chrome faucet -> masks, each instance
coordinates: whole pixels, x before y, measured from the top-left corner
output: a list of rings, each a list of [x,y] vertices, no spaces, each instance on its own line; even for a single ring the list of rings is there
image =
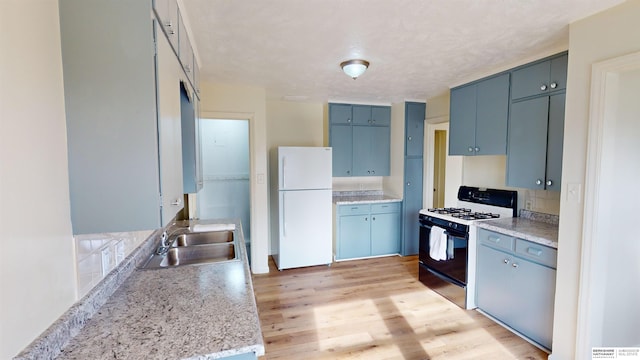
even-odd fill
[[[157,256],[158,255],[165,255],[168,251],[173,242],[173,239],[172,241],[168,241],[168,234],[166,230],[161,234],[161,240],[160,245],[156,251]]]

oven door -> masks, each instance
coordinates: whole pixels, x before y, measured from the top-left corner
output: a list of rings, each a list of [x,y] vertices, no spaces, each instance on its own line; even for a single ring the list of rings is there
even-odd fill
[[[467,231],[462,231],[443,226],[447,234],[447,260],[435,260],[430,255],[430,242],[431,228],[435,224],[425,219],[420,219],[420,225],[419,250],[419,260],[421,265],[427,268],[432,272],[444,277],[458,286],[465,287],[467,283],[468,242],[468,235]]]

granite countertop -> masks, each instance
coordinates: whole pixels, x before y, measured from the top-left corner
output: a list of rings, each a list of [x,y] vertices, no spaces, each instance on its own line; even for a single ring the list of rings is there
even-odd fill
[[[477,227],[498,232],[530,241],[557,249],[558,245],[558,225],[552,221],[542,221],[527,217],[517,217],[513,218],[504,218],[492,220],[482,221],[476,223]]]
[[[341,205],[347,204],[366,203],[371,203],[378,202],[376,203],[391,202],[398,202],[402,201],[402,198],[395,196],[385,194],[381,191],[372,191],[334,191],[332,200],[334,204]]]
[[[145,270],[136,269],[69,343],[63,349],[58,359],[213,359],[244,353],[255,352],[257,356],[264,355],[264,347],[242,232],[238,221],[236,233],[240,260],[226,262],[162,269]]]

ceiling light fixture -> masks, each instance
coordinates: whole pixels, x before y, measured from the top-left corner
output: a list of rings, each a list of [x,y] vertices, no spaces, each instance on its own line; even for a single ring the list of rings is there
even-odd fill
[[[340,66],[344,72],[346,74],[354,79],[354,80],[361,75],[366,71],[369,65],[369,61],[358,59],[351,59],[353,60],[348,60],[341,63]]]

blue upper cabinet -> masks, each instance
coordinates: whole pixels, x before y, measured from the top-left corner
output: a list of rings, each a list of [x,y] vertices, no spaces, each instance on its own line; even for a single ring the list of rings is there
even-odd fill
[[[450,111],[450,126],[449,155],[506,155],[507,131],[509,108],[509,73],[504,73],[462,86],[451,90]]]
[[[568,55],[566,54],[550,59],[530,64],[517,69],[512,72],[512,86],[511,99],[514,100],[532,96],[545,95],[555,91],[566,90],[567,65]]]
[[[332,158],[333,176],[338,177],[352,176],[352,137],[353,131],[351,126],[345,125],[332,125],[330,129],[330,145],[332,148]]]
[[[451,90],[450,99],[450,104],[449,155],[474,155],[475,141],[476,107],[476,85],[468,85]]]
[[[423,157],[424,133],[424,122],[426,114],[426,107],[424,103],[407,102],[405,105],[406,129],[405,144],[405,155],[409,157]]]
[[[333,149],[333,177],[356,176],[388,176],[390,172],[390,135],[391,107],[385,106],[338,104],[329,104],[329,144]]]
[[[348,104],[329,104],[329,119],[331,124],[352,124],[352,106]]]
[[[518,68],[513,71],[511,112],[509,120],[509,135],[506,182],[507,186],[545,190],[560,191],[564,129],[566,75],[568,55],[563,53]]]

